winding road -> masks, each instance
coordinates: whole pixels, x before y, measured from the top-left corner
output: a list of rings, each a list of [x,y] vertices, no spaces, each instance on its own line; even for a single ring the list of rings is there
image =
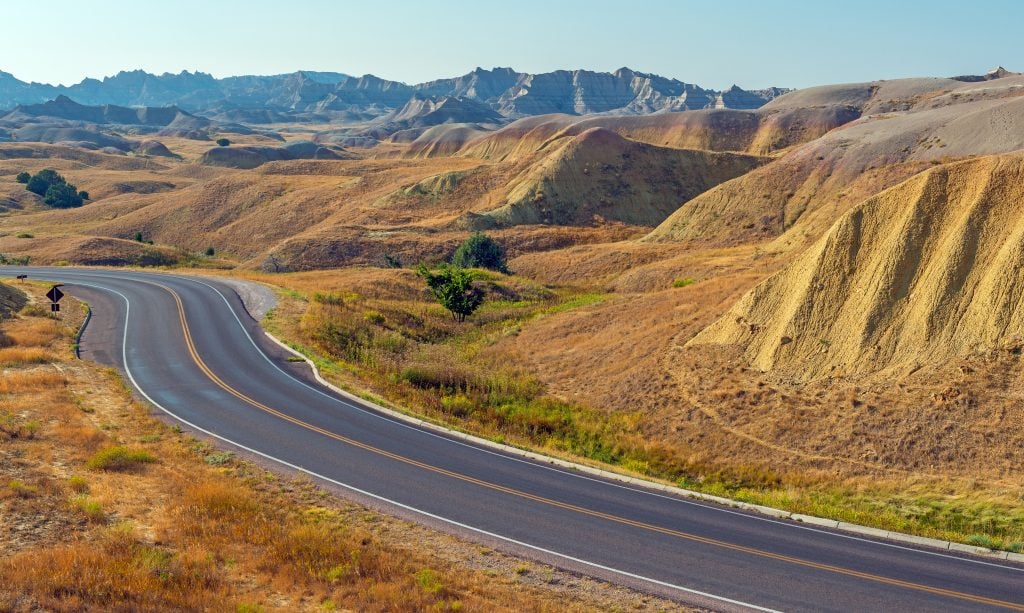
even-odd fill
[[[66,284],[64,290],[91,303],[94,315],[82,339],[82,357],[120,367],[141,396],[188,429],[217,439],[224,446],[301,473],[375,507],[521,555],[695,605],[718,610],[857,611],[1024,611],[1024,567],[1012,563],[922,549],[840,533],[672,496],[497,452],[400,421],[317,384],[305,364],[289,362],[285,351],[267,338],[230,286],[213,278],[99,269],[1,267],[0,276],[22,275]]]

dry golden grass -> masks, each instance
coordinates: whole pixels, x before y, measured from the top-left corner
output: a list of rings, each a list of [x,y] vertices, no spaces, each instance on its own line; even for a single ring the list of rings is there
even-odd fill
[[[67,382],[66,377],[60,373],[50,369],[45,370],[17,371],[6,373],[0,380],[0,393],[14,393],[40,391],[55,386],[64,386]]]
[[[0,349],[0,367],[8,367],[47,363],[52,361],[53,355],[48,351],[38,347],[17,346]]]
[[[223,581],[217,576],[215,562],[202,551],[173,552],[141,543],[122,527],[103,530],[92,542],[75,542],[37,551],[29,551],[0,562],[0,575],[4,580],[4,591],[22,595],[23,602],[10,601],[8,606],[21,607],[28,605],[59,611],[96,610],[142,610],[151,611],[173,609],[231,609],[231,603]]]
[[[11,341],[22,349],[33,347],[43,347],[48,345],[60,336],[60,325],[58,321],[48,318],[29,317],[19,319],[6,327],[5,334]]]

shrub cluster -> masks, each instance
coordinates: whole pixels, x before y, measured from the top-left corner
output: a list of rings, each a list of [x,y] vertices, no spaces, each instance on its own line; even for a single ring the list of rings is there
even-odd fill
[[[84,191],[79,191],[75,185],[68,183],[64,177],[52,169],[44,169],[34,175],[24,172],[19,173],[15,179],[19,182],[25,184],[27,190],[43,197],[44,203],[48,206],[55,208],[73,208],[81,206],[85,200],[89,200],[89,194]]]
[[[485,234],[477,232],[464,241],[453,254],[451,261],[453,266],[461,268],[484,268],[508,274],[505,250],[501,244]]]

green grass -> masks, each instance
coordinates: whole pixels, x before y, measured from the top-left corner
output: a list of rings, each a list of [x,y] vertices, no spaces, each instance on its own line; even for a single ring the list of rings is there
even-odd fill
[[[214,466],[219,466],[227,464],[233,459],[234,455],[232,451],[224,451],[222,452],[216,452],[208,454],[203,458],[206,464]]]
[[[10,481],[8,484],[8,489],[16,496],[20,498],[30,498],[36,496],[40,490],[37,486],[33,486],[26,484],[19,480],[15,479]]]
[[[423,569],[415,573],[415,578],[418,586],[425,592],[429,594],[437,594],[443,590],[443,586],[440,575],[436,571],[429,569]]]
[[[80,494],[85,494],[89,492],[90,488],[86,479],[80,476],[72,476],[67,480],[68,487],[74,492]]]
[[[90,523],[104,523],[106,520],[106,514],[100,502],[90,498],[84,494],[75,497],[72,501],[72,506],[78,510]]]
[[[604,302],[610,298],[612,294],[602,293],[584,293],[574,295],[561,301],[557,304],[542,310],[537,314],[542,316],[551,315],[568,311],[583,307],[596,305]]]
[[[1014,545],[1024,544],[1024,508],[1012,496],[1000,497],[967,494],[951,490],[949,484],[925,482],[909,485],[882,481],[872,486],[840,486],[812,482],[800,487],[770,487],[764,488],[726,487],[713,482],[697,483],[680,482],[680,486],[755,504],[784,509],[792,512],[821,517],[888,530],[971,544],[992,549],[1013,550]]]
[[[156,457],[147,451],[139,449],[133,449],[121,446],[115,446],[100,451],[95,454],[87,461],[86,465],[90,470],[125,471],[135,469],[145,464],[156,462]]]

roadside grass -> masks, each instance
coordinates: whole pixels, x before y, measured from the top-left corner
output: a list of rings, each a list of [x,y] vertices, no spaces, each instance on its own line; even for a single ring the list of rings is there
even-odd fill
[[[24,312],[37,305],[28,305],[22,311],[29,317],[17,320],[16,325],[10,325],[6,334],[14,344],[23,349],[35,347],[45,347],[57,339],[61,334],[59,321],[49,318],[49,310],[45,316],[38,316]]]
[[[58,372],[51,370],[33,370],[29,371],[15,371],[7,373],[0,380],[0,393],[13,393],[35,391],[40,391],[55,386],[62,386],[66,384],[66,377]]]
[[[156,462],[157,458],[151,453],[142,449],[135,449],[122,446],[113,446],[97,452],[86,462],[86,468],[93,470],[118,471],[126,471],[140,468],[142,465]]]
[[[715,484],[702,485],[682,482],[681,486],[729,497],[745,502],[785,509],[794,512],[900,532],[1012,551],[1024,542],[1024,510],[1019,492],[1007,489],[979,492],[977,483],[953,480],[937,481],[930,479],[871,479],[862,477],[845,479],[838,483],[829,483],[824,480],[809,483],[802,487],[752,488],[730,488]]]
[[[44,364],[50,362],[52,357],[48,351],[38,347],[8,347],[0,349],[0,367],[12,367],[35,364]]]

